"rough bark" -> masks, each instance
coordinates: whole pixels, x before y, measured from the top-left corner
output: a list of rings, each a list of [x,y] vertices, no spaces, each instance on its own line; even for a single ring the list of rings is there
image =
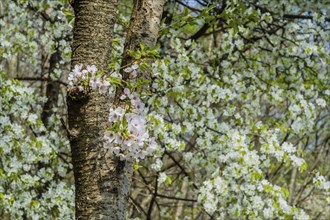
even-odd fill
[[[150,47],[156,44],[159,32],[161,19],[165,2],[165,0],[134,0],[134,5],[129,27],[128,32],[126,38],[123,58],[122,63],[122,67],[132,62],[135,59],[127,52],[130,50],[135,51],[140,48],[140,43]],[[122,72],[124,79],[127,79],[129,74],[124,72]]]
[[[160,26],[160,22],[162,17],[165,1],[166,0],[134,0],[134,4],[129,27],[126,37],[124,49],[123,57],[121,65],[122,67],[126,66],[130,64],[134,61],[134,57],[130,55],[129,51],[135,51],[140,49],[140,43],[148,47],[154,46],[156,43],[158,38]],[[129,77],[129,73],[121,71],[122,77],[123,75],[123,80],[127,80]],[[116,100],[117,104],[122,91],[119,88],[116,92]],[[150,76],[145,75],[140,77],[146,78]],[[149,214],[145,213],[148,220],[149,218]],[[151,200],[155,199],[153,196]],[[152,206],[150,210],[152,211]]]
[[[70,133],[70,139],[75,178],[76,196],[76,219],[124,219],[128,195],[129,195],[129,186],[132,170],[125,162],[121,162],[107,154],[102,142],[105,128],[109,126],[108,121],[109,108],[112,101],[106,96],[93,91],[86,93],[79,93],[74,88],[68,91],[68,114]],[[107,71],[110,60],[111,44],[115,20],[116,0],[76,0],[73,5],[75,12],[75,23],[72,49],[73,53],[72,62],[72,67],[77,64],[92,65],[96,65],[99,70]]]
[[[129,161],[125,162],[113,157],[109,156],[103,146],[102,140],[105,129],[109,126],[108,121],[108,116],[110,107],[117,100],[110,100],[107,96],[98,94],[97,92],[79,92],[78,89],[73,88],[68,90],[68,116],[70,132],[70,139],[75,178],[76,196],[76,219],[125,219],[131,180],[133,169],[133,163]],[[76,0],[73,4],[75,12],[75,23],[72,49],[73,53],[72,62],[72,68],[77,64],[91,65],[95,65],[101,70],[107,71],[110,61],[111,43],[113,30],[116,0]],[[164,0],[156,1],[147,0],[149,1],[135,1],[134,5],[133,14],[125,46],[125,52],[123,58],[123,63],[129,63],[132,59],[127,52],[129,50],[135,50],[140,43],[147,45],[154,45],[157,39],[161,14],[163,8]]]
[[[110,59],[112,37],[115,20],[115,13],[117,2],[117,0],[75,0],[73,4],[75,15],[74,36],[72,48],[73,53],[72,60],[72,66],[82,63],[85,64],[97,64],[99,69],[107,70]]]

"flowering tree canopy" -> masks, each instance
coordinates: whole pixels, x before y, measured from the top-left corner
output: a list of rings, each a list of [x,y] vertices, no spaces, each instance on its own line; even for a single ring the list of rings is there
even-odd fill
[[[256,1],[230,0],[191,1],[177,0],[155,1],[155,6],[147,1],[85,1],[45,0],[8,1],[2,0],[0,4],[0,92],[0,216],[5,219],[73,219],[75,215],[74,195],[83,196],[76,201],[76,216],[100,218],[111,214],[97,210],[97,214],[86,205],[106,204],[104,210],[114,210],[127,202],[129,193],[128,211],[122,210],[114,219],[328,219],[330,211],[329,153],[330,149],[329,109],[330,97],[330,44],[329,25],[330,21],[329,2],[269,0]],[[98,193],[89,197],[88,187],[99,182],[101,186],[89,189]],[[79,160],[79,155],[84,155],[84,160],[91,161],[86,168]],[[77,181],[82,184],[75,190],[72,170]],[[112,197],[119,201],[115,209],[111,201]],[[69,48],[73,38],[73,50]],[[66,107],[66,93],[69,107]],[[114,195],[122,193],[123,197]]]

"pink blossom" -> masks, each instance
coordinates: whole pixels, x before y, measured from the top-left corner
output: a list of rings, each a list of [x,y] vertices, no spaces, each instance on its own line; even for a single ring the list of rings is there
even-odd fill
[[[80,72],[82,73],[81,76],[86,76],[88,73],[89,72],[85,69]]]
[[[125,88],[124,91],[123,95],[119,98],[122,100],[123,100],[127,98],[127,96],[128,98],[130,94],[130,90],[127,88]]]
[[[97,71],[97,69],[95,65],[91,65],[90,67],[88,64],[87,69],[87,71],[92,74],[93,77],[94,75]]]
[[[152,82],[152,87],[153,89],[157,89],[158,87],[158,83],[154,82],[153,84]]]
[[[129,137],[129,138],[124,141],[124,145],[129,147],[133,145],[134,145],[135,141],[134,137],[132,136]]]
[[[92,77],[90,80],[89,85],[94,89],[95,89],[101,85],[101,82],[99,78],[97,77]]]
[[[137,77],[137,71],[135,70],[133,70],[130,75],[131,80],[132,79]]]
[[[111,122],[116,122],[122,119],[122,118],[125,113],[125,109],[124,109],[120,107],[119,107],[115,109],[110,109],[109,120]]]
[[[145,104],[139,99],[135,100],[133,100],[132,103],[136,108],[137,109],[141,112],[144,110]]]
[[[108,91],[108,86],[109,88],[110,84],[108,81],[104,81],[99,87],[99,92],[104,94],[105,93]]]
[[[147,140],[149,136],[148,133],[148,131],[147,133],[144,129],[143,132],[141,132],[138,136],[137,134],[136,141],[137,145],[141,147],[144,146],[145,141]]]
[[[140,116],[135,116],[137,117],[133,117],[129,122],[128,126],[129,130],[130,130],[134,131],[135,134],[135,131],[143,130],[144,130],[145,126],[145,121],[144,117]]]
[[[153,137],[149,139],[149,145],[147,149],[149,152],[150,150],[150,153],[154,151],[157,147],[158,146],[157,142],[156,142],[154,137]]]
[[[104,135],[104,139],[109,142],[113,142],[115,140],[116,136],[113,132],[109,132],[107,131]]]
[[[129,97],[131,101],[136,100],[140,99],[139,98],[139,94],[137,92],[133,92],[133,93],[129,95]]]
[[[128,73],[132,71],[132,68],[130,67],[128,67],[124,69],[124,72]]]
[[[142,152],[141,150],[139,154],[138,154],[141,159],[144,159],[146,157],[147,153],[146,151],[142,150]]]
[[[140,67],[139,66],[138,64],[134,64],[130,67],[134,70],[136,70]]]
[[[76,64],[73,70],[73,74],[76,75],[81,75],[81,71],[82,71],[83,64],[78,64],[80,65]]]
[[[122,144],[123,141],[121,136],[120,135],[116,135],[115,138],[114,143],[118,144]]]
[[[70,73],[68,77],[69,85],[71,83],[73,86],[73,83],[77,82],[76,74],[75,76],[74,73]]]

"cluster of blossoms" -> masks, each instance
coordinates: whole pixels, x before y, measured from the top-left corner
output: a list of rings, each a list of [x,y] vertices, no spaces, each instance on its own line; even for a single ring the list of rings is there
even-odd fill
[[[196,177],[191,181],[199,186],[197,200],[203,205],[206,212],[220,219],[237,219],[241,218],[262,219],[285,218],[300,219],[309,219],[308,215],[314,216],[312,212],[305,213],[303,208],[310,207],[309,203],[300,202],[293,205],[289,201],[302,197],[296,191],[307,192],[313,188],[313,184],[302,185],[301,178],[307,175],[298,173],[296,177],[294,172],[286,172],[287,169],[298,170],[302,173],[311,170],[301,155],[306,154],[311,156],[314,149],[327,146],[326,136],[320,128],[329,124],[322,118],[329,113],[323,110],[327,107],[329,98],[327,91],[328,69],[317,59],[310,61],[307,68],[303,62],[295,62],[289,57],[283,65],[283,55],[287,51],[275,51],[273,45],[263,42],[262,47],[266,45],[272,53],[255,49],[241,55],[236,50],[246,46],[240,36],[230,30],[223,34],[220,49],[204,53],[205,46],[171,37],[168,51],[176,51],[176,57],[170,53],[154,63],[153,68],[158,85],[157,94],[149,99],[150,124],[154,124],[153,130],[167,152],[178,151],[183,155],[184,165]],[[322,177],[314,180],[315,184],[324,191],[320,197],[309,196],[322,205],[328,197],[329,183]],[[302,80],[302,72],[309,68],[320,70],[315,76]],[[201,64],[200,60],[211,62],[219,57],[224,58],[219,65],[213,67]],[[296,188],[283,184],[283,176],[290,180],[290,176],[296,178]],[[283,80],[273,76],[278,69],[290,69],[290,73],[282,74]],[[240,32],[248,38],[255,34],[240,26]],[[150,167],[163,171],[156,163]],[[246,57],[247,61],[241,62],[241,56]],[[191,45],[192,50],[186,50],[187,45]],[[304,60],[306,55],[304,53],[299,55]],[[312,137],[319,134],[317,141]],[[158,179],[164,181],[164,174]],[[309,136],[307,140],[300,138]],[[195,191],[191,188],[190,195]],[[184,138],[183,145],[179,143]],[[321,144],[315,146],[316,141]]]
[[[314,177],[313,180],[313,184],[315,184],[315,186],[321,190],[324,190],[325,191],[327,196],[326,200],[329,205],[330,203],[330,181],[327,181],[324,176],[323,176],[319,174],[321,173],[317,172]]]
[[[123,93],[120,98],[123,102],[127,103],[126,107],[124,108],[120,106],[114,109],[110,109],[109,120],[112,124],[112,128],[104,134],[105,141],[105,147],[109,148],[110,153],[117,156],[122,160],[131,159],[143,159],[150,154],[156,149],[157,145],[155,138],[149,137],[149,133],[146,126],[146,117],[145,115],[146,111],[145,106],[138,92],[133,92],[128,88],[124,88]],[[130,74],[131,79],[136,78],[139,65],[134,63],[131,67],[127,67],[124,71]]]
[[[105,140],[105,147],[109,148],[109,152],[114,155],[118,156],[121,160],[132,159],[144,159],[148,155],[149,155],[156,149],[157,145],[154,138],[149,136],[149,134],[146,128],[146,119],[144,115],[136,108],[131,112],[127,109],[119,107],[118,108],[110,110],[109,121],[113,124],[112,129],[106,132],[104,136]]]
[[[14,80],[7,79],[4,73],[0,71],[0,113],[0,176],[0,204],[1,210],[0,219],[23,219],[24,215],[27,219],[47,219],[51,216],[60,219],[74,219],[74,186],[67,182],[67,174],[72,167],[71,164],[63,160],[64,156],[69,150],[69,143],[59,130],[61,129],[60,120],[57,115],[52,115],[49,120],[47,127],[42,123],[41,118],[42,104],[46,101],[44,97],[38,96],[35,89],[29,88]]]
[[[132,159],[144,159],[146,156],[151,154],[156,148],[157,144],[154,138],[149,136],[146,124],[147,122],[145,114],[146,110],[145,105],[138,92],[133,92],[128,88],[124,88],[123,93],[120,97],[120,99],[125,106],[122,105],[115,108],[110,108],[109,121],[112,125],[104,134],[104,139],[105,141],[104,146],[109,149],[110,154],[118,156],[121,160]],[[70,73],[68,80],[69,80],[69,86],[77,86],[81,92],[87,88],[100,91],[99,92],[103,94],[107,93],[110,83],[106,78],[103,80],[101,76],[97,75],[97,69],[95,65],[87,65],[86,69],[83,69],[83,65],[81,64],[75,66],[74,70]],[[138,64],[134,64],[124,69],[124,72],[130,73],[130,79],[135,79],[138,73],[139,66]]]
[[[3,16],[0,17],[0,30],[1,28],[0,38],[1,56],[6,59],[11,60],[19,51],[26,62],[34,64],[28,67],[33,73],[42,62],[39,55],[41,47],[43,48],[46,53],[50,55],[57,49],[61,55],[61,60],[62,64],[70,62],[71,56],[71,50],[69,42],[63,39],[69,39],[72,34],[72,19],[70,20],[68,15],[63,13],[63,11],[68,11],[68,5],[61,1],[46,0],[44,1],[11,1],[1,2],[1,12]],[[47,21],[42,15],[41,14],[47,17]],[[38,15],[34,12],[38,11]]]
[[[97,75],[97,71],[98,71],[95,65],[91,65],[91,66],[87,65],[86,69],[83,69],[83,64],[75,65],[75,66],[73,70],[69,75],[68,79],[69,83],[69,87],[76,86],[78,86],[79,90],[81,91],[85,90],[87,86],[89,86],[94,90],[99,89],[97,90],[101,93],[105,93],[107,92],[110,85],[109,81],[105,80],[107,79],[102,79],[101,75]]]
[[[138,64],[134,64],[124,69],[124,72],[130,73],[130,77],[131,79],[137,77],[138,70],[139,66]]]

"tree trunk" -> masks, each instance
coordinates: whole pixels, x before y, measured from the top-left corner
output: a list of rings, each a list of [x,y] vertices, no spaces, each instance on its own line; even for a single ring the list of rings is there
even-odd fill
[[[75,180],[76,196],[76,219],[124,219],[126,202],[129,191],[129,180],[132,170],[125,170],[125,163],[119,163],[116,159],[109,156],[103,146],[102,139],[104,134],[105,128],[109,126],[108,121],[110,102],[109,98],[105,95],[101,95],[96,91],[92,91],[88,93],[80,92],[76,90],[69,90],[67,99],[68,107],[68,117],[70,132],[70,139]],[[100,70],[107,71],[110,60],[111,45],[117,0],[75,0],[73,5],[75,12],[75,20],[72,51],[73,51],[72,62],[72,68],[77,64],[94,65]]]
[[[117,100],[111,100],[105,95],[100,95],[95,91],[87,92],[80,92],[74,88],[68,90],[68,116],[70,132],[70,139],[75,178],[76,196],[76,219],[125,219],[133,167],[133,161],[122,161],[109,155],[103,145],[103,137],[105,129],[109,126],[108,122],[109,108]],[[115,14],[116,0],[75,0],[74,4],[75,16],[75,27],[74,25],[72,68],[77,64],[94,65],[100,70],[107,71],[110,60],[111,44]],[[135,50],[140,43],[151,46],[155,44],[158,34],[160,19],[162,12],[164,0],[154,1],[135,1],[132,18],[124,50]],[[125,51],[122,63],[129,63],[132,59]]]
[[[160,27],[160,23],[163,11],[165,0],[134,0],[134,5],[129,27],[128,32],[126,38],[123,58],[121,67],[130,63],[134,58],[127,52],[130,50],[135,51],[140,48],[140,43],[150,47],[156,44]],[[129,73],[122,72],[123,76],[123,79],[127,79],[129,74]]]
[[[129,51],[135,51],[140,49],[140,44],[150,47],[155,45],[157,41],[158,36],[160,27],[160,22],[161,20],[165,2],[165,0],[134,0],[134,4],[129,27],[126,37],[124,51],[121,66],[124,67],[130,64],[134,61],[134,57],[130,55]],[[117,89],[116,94],[116,98],[115,102],[118,103],[122,92],[123,90]],[[129,77],[129,73],[123,71],[123,67],[121,73],[125,82]],[[146,78],[150,76],[145,75],[140,77]]]

